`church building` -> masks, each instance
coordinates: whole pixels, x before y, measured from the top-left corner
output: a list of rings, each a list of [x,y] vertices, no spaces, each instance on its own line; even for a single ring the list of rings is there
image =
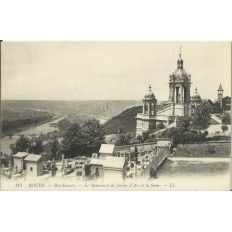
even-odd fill
[[[147,132],[151,133],[155,131],[157,125],[162,122],[166,126],[172,123],[178,119],[179,120],[184,117],[190,117],[194,111],[194,107],[201,101],[199,94],[197,94],[197,89],[193,98],[190,97],[191,79],[191,75],[187,73],[184,69],[184,62],[181,56],[181,50],[177,62],[177,68],[169,77],[169,97],[168,101],[164,102],[161,109],[157,111],[157,101],[154,94],[151,90],[151,86],[149,86],[148,93],[144,96],[143,103],[143,112],[136,115],[136,136],[142,135],[143,133]]]

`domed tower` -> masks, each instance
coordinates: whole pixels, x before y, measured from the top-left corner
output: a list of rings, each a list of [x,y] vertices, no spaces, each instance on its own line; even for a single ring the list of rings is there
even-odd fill
[[[142,101],[143,101],[143,111],[144,112],[137,114],[136,121],[136,137],[146,132],[154,132],[154,131],[156,127],[156,119],[155,121],[156,115],[156,111],[157,101],[154,94],[151,89],[151,88],[150,84],[148,88],[148,93],[146,94],[145,95]]]
[[[148,93],[144,96],[143,103],[143,114],[145,115],[156,116],[156,107],[157,101],[155,97],[155,96],[151,90],[151,85],[149,85],[148,89]]]
[[[202,102],[201,98],[197,91],[197,86],[195,89],[195,92],[193,96],[191,96],[191,116],[193,116],[195,112],[196,107]]]
[[[183,67],[184,62],[181,56],[181,52],[180,50],[179,58],[177,61],[177,68],[174,73],[172,73],[169,77],[169,102],[171,105],[171,116],[190,116],[190,97],[191,79],[191,75],[186,72]]]
[[[220,85],[217,91],[218,91],[218,101],[220,104],[221,109],[222,107],[222,103],[223,95],[223,91],[224,91],[222,87],[221,82]]]

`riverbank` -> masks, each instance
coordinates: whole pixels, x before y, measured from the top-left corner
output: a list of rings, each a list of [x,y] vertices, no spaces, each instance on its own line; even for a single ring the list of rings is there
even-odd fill
[[[199,157],[203,158],[205,157],[214,158],[212,157],[230,158],[231,156],[231,143],[225,142],[224,143],[210,142],[211,143],[193,144],[189,144],[183,145],[185,146],[180,145],[176,148],[174,152],[171,156],[172,157]]]
[[[29,124],[22,126],[21,126],[10,131],[6,133],[1,133],[1,138],[7,137],[8,136],[12,136],[14,134],[20,134],[20,132],[28,130],[31,128],[35,127],[40,126],[43,124],[49,123],[54,121],[55,120],[59,119],[63,117],[62,115],[53,115],[55,116],[50,116],[45,119],[35,123]]]
[[[53,123],[57,123],[58,121],[63,119],[63,117],[59,115],[58,117],[52,118],[54,120],[49,120],[49,122],[44,123],[37,126],[30,127],[24,130],[19,132],[12,135],[12,137],[6,136],[2,138],[1,139],[1,144],[0,148],[1,152],[2,152],[8,155],[11,154],[10,145],[10,144],[15,143],[19,138],[21,134],[30,138],[33,136],[37,137],[41,135],[41,132],[44,138],[42,139],[46,140],[45,138],[47,134],[50,135],[54,132],[59,130],[58,129],[58,128],[53,127],[49,124]],[[49,136],[47,136],[47,139],[49,139]]]

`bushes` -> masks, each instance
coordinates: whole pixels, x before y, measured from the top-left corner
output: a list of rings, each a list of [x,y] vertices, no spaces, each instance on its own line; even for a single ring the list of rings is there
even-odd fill
[[[207,136],[206,141],[226,141],[224,140],[229,141],[231,140],[231,137],[229,136],[214,136],[212,137],[208,137]]]
[[[197,143],[202,142],[206,140],[207,133],[202,133],[198,131],[194,130],[189,130],[185,131],[184,132],[182,128],[169,128],[171,129],[166,129],[161,135],[161,137],[174,139],[173,140],[173,144],[175,145],[182,144],[182,145],[192,143]]]

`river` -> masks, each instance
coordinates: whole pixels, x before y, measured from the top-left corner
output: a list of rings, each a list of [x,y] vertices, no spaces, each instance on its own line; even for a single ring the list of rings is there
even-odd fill
[[[30,137],[32,136],[30,135],[39,136],[41,133],[46,134],[50,132],[54,132],[54,131],[59,129],[51,126],[50,127],[50,123],[56,123],[64,118],[65,117],[63,117],[53,121],[39,125],[39,126],[32,127],[30,128],[14,134],[10,140],[9,136],[4,136],[6,137],[1,138],[1,150],[3,153],[10,154],[11,152],[10,147],[9,149],[10,144],[15,143],[20,136],[20,135],[24,135]]]
[[[188,158],[182,157],[180,158],[168,158],[162,166],[158,169],[157,174],[157,179],[151,180],[158,184],[163,185],[167,185],[167,189],[174,185],[176,187],[172,187],[172,190],[178,189],[183,190],[230,190],[230,168],[231,158]]]

